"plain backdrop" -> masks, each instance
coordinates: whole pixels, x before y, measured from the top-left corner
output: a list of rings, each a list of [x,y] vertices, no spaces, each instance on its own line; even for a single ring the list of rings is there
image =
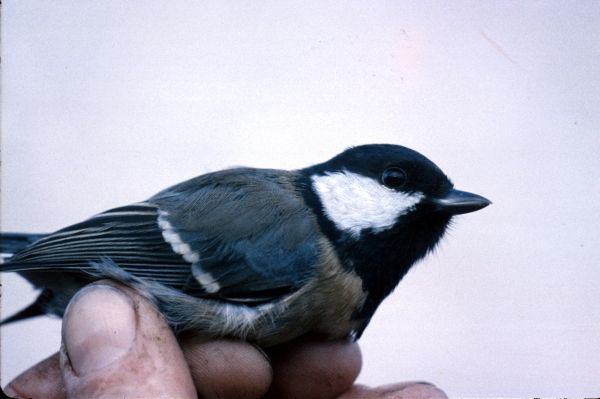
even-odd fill
[[[495,203],[483,211],[458,217],[439,249],[415,267],[380,308],[361,341],[365,364],[359,382],[373,385],[413,379],[434,381],[451,396],[598,396],[600,390],[600,102],[600,1],[450,1],[326,1],[298,2],[266,1],[4,1],[2,20],[2,231],[50,232],[109,208],[141,200],[170,185],[205,172],[238,165],[297,169],[327,159],[351,145],[378,142],[402,144],[422,152],[445,170],[459,188],[489,197]],[[30,365],[59,349],[60,321],[40,318],[2,328],[2,385]],[[28,283],[13,275],[2,275],[2,314],[7,316],[34,298]]]

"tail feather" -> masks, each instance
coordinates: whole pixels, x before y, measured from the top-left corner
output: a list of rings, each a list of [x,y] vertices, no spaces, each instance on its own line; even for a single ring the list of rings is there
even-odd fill
[[[43,237],[47,236],[47,234],[16,233],[8,232],[2,232],[0,235],[0,254],[3,259],[9,258],[14,254],[26,248]]]
[[[1,321],[0,322],[0,326],[3,326],[7,324],[26,319],[47,314],[46,313],[47,307],[49,303],[52,299],[54,295],[50,290],[46,289],[42,291],[42,292],[33,303],[9,317]]]

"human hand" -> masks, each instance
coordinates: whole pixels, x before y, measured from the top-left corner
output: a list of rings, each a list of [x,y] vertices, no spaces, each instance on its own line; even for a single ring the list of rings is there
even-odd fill
[[[197,336],[183,337],[178,342],[163,318],[151,302],[131,289],[107,281],[103,281],[83,288],[72,300],[63,318],[63,342],[59,352],[26,371],[10,383],[5,391],[8,396],[56,399],[73,398],[125,397],[230,398],[282,398],[289,397],[357,399],[362,398],[446,398],[443,393],[431,385],[422,383],[406,383],[374,388],[352,385],[361,367],[360,351],[357,343],[301,339],[269,350],[269,358],[259,349],[245,342],[223,339],[206,341]]]

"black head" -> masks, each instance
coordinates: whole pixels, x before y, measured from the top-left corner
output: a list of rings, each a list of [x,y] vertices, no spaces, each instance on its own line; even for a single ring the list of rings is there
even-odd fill
[[[452,215],[474,211],[487,206],[490,202],[482,197],[452,189],[453,185],[439,167],[422,155],[406,147],[386,144],[373,144],[350,148],[328,161],[305,170],[305,176],[309,176],[312,190],[316,195],[322,212],[341,234],[346,233],[356,238],[365,233],[375,234],[392,229],[398,224],[434,213],[449,220]]]
[[[443,235],[452,217],[457,214],[471,212],[487,206],[490,202],[486,199],[477,195],[456,190],[441,169],[423,155],[406,147],[386,144],[373,144],[350,148],[326,162],[304,170],[304,174],[310,181],[311,193],[306,197],[319,215],[321,227],[335,244],[338,254],[346,265],[350,265],[363,279],[371,305],[366,304],[366,313],[372,313],[378,304],[395,286],[412,265],[434,247]]]
[[[327,173],[347,171],[367,177],[379,182],[391,189],[408,193],[421,192],[433,196],[443,196],[451,190],[453,185],[440,168],[420,153],[403,146],[387,144],[371,144],[352,147],[343,152],[321,165],[322,167],[321,173]]]

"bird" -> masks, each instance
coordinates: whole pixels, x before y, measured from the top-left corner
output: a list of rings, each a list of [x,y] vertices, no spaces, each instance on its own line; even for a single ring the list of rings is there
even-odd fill
[[[163,190],[146,200],[106,211],[48,235],[33,236],[4,233],[2,242],[25,246],[0,265],[0,272],[17,272],[41,292],[34,303],[3,321],[2,325],[43,314],[62,316],[69,301],[80,288],[94,281],[109,279],[131,287],[153,301],[177,334],[188,332],[208,337],[232,337],[268,347],[286,342],[305,334],[313,334],[333,339],[359,339],[382,301],[392,292],[411,267],[434,249],[444,235],[453,217],[479,210],[492,203],[486,197],[455,189],[451,181],[438,166],[423,155],[409,148],[393,144],[366,144],[348,148],[327,161],[301,169],[287,170],[236,167],[204,174]]]

